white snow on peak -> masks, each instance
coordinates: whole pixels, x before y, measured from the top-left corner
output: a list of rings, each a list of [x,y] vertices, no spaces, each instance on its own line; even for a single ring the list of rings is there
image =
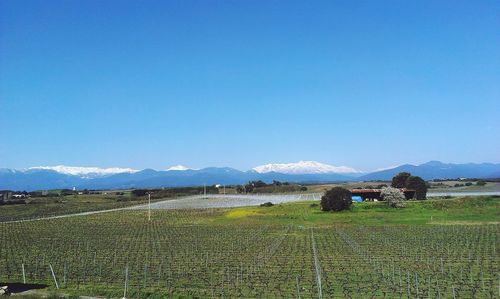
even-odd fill
[[[387,170],[399,167],[400,166],[402,165],[400,164],[396,165],[394,165],[386,167],[378,168],[370,172],[375,172]]]
[[[262,173],[275,172],[287,174],[313,174],[336,173],[357,173],[361,172],[350,167],[344,166],[335,166],[314,161],[300,161],[296,163],[285,163],[269,164],[258,166],[252,169],[261,174]]]
[[[86,177],[91,177],[111,175],[115,174],[124,173],[134,173],[139,171],[134,169],[128,168],[122,168],[114,167],[110,168],[88,167],[77,167],[61,165],[55,166],[41,166],[31,167],[27,170],[37,170],[35,169],[44,170],[52,170],[61,173],[71,175]]]
[[[182,171],[189,170],[191,169],[183,165],[174,165],[176,166],[171,166],[171,167],[166,170],[168,171]]]

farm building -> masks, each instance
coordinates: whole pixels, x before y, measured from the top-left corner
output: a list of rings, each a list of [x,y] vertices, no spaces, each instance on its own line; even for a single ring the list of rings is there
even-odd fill
[[[10,199],[12,196],[13,192],[8,190],[4,190],[0,191],[0,201],[2,201]]]
[[[371,201],[376,200],[382,200],[381,194],[382,190],[383,189],[352,189],[351,192],[352,196],[357,198],[361,197],[362,201],[371,200]],[[406,199],[413,199],[415,195],[415,190],[411,189],[401,188],[399,190],[403,193]]]

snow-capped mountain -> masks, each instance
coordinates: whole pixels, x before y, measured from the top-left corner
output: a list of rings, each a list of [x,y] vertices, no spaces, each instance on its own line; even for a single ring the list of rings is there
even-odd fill
[[[176,166],[172,166],[165,170],[168,171],[183,171],[192,169],[190,168],[189,168],[183,165],[174,165]]]
[[[259,166],[249,171],[242,171],[227,167],[211,167],[200,169],[188,169],[184,166],[175,166],[168,169],[178,171],[159,171],[151,169],[146,169],[139,171],[129,168],[70,167],[61,165],[57,166],[41,166],[18,170],[14,169],[0,169],[0,190],[38,190],[72,188],[85,189],[109,189],[148,188],[194,186],[221,184],[230,185],[243,184],[251,181],[260,180],[269,183],[275,180],[293,183],[317,183],[349,181],[388,180],[401,171],[405,171],[422,177],[427,180],[435,178],[456,178],[460,177],[475,178],[500,178],[500,164],[487,163],[477,164],[449,164],[433,161],[416,166],[407,164],[390,169],[365,174],[347,166],[335,166],[312,161],[301,161],[296,163],[280,164],[271,164]]]
[[[77,167],[61,165],[55,166],[41,166],[31,167],[26,170],[51,170],[62,174],[71,175],[82,177],[96,177],[107,176],[122,173],[134,173],[139,171],[131,168],[122,168],[114,167],[110,168],[88,167]]]
[[[258,166],[253,168],[253,170],[259,173],[265,173],[274,172],[288,174],[316,174],[339,173],[345,174],[354,173],[360,173],[360,172],[350,167],[344,166],[336,166],[322,163],[314,161],[300,161],[295,163],[285,163],[269,164]]]

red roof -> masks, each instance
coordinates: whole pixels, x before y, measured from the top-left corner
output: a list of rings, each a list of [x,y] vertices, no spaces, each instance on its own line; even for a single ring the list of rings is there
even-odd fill
[[[352,188],[351,193],[377,193],[382,191],[382,189],[353,189]],[[402,192],[413,192],[416,190],[404,188],[400,188],[398,189]]]

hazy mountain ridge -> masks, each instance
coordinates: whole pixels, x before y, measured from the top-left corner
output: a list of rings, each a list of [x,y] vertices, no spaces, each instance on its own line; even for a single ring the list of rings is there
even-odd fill
[[[262,174],[254,171],[242,171],[226,167],[211,167],[198,170],[182,170],[160,171],[148,169],[131,173],[127,172],[104,176],[96,177],[79,176],[61,173],[51,169],[33,169],[26,171],[13,171],[6,169],[0,170],[0,189],[21,190],[58,189],[75,187],[79,189],[115,189],[155,187],[176,187],[183,186],[223,184],[242,184],[252,180],[262,180],[268,182],[275,180],[292,182],[339,181],[351,180],[353,178],[339,174],[287,174],[270,172]]]
[[[160,171],[149,169],[129,171],[131,168],[120,168],[124,170],[113,174],[105,174],[91,176],[87,173],[77,175],[59,172],[53,168],[33,168],[24,170],[6,169],[0,169],[0,189],[21,190],[59,189],[75,187],[79,189],[113,189],[159,187],[171,187],[220,184],[242,184],[252,180],[262,180],[269,183],[275,180],[301,183],[349,181],[389,180],[397,173],[404,171],[420,176],[427,180],[441,178],[457,178],[461,177],[476,178],[489,178],[498,177],[500,173],[500,164],[486,163],[449,164],[436,161],[432,161],[419,165],[407,164],[359,176],[359,173],[326,173],[322,172],[310,173],[284,173],[272,171],[259,172],[255,170],[243,171],[228,167],[210,167],[196,170],[185,167],[167,171]]]
[[[435,179],[471,178],[496,178],[500,172],[500,164],[488,163],[469,163],[463,164],[443,163],[439,161],[431,161],[419,165],[405,164],[389,169],[373,172],[359,177],[359,180],[389,180],[395,175],[400,172],[409,172],[414,175],[419,176],[426,180]]]

